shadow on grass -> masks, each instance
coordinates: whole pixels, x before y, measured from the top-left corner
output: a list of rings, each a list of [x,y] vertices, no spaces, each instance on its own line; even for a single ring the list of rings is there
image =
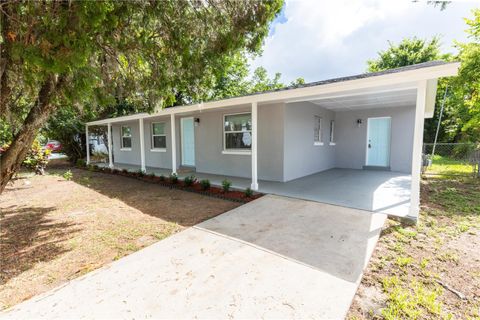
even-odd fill
[[[196,194],[180,190],[172,189],[156,184],[118,175],[95,172],[59,165],[61,166],[52,166],[48,169],[49,174],[62,175],[65,171],[70,170],[73,174],[72,180],[97,192],[110,198],[118,199],[127,205],[140,211],[145,214],[173,223],[186,227],[192,226],[230,210],[241,204],[222,200]]]
[[[0,216],[0,264],[1,268],[0,277],[0,284],[4,284],[9,280],[33,267],[36,264],[40,262],[46,262],[54,259],[61,254],[68,251],[61,243],[70,238],[77,230],[70,228],[73,224],[65,222],[57,222],[45,216],[56,208],[52,207],[23,207],[11,206],[6,208],[2,209]]]

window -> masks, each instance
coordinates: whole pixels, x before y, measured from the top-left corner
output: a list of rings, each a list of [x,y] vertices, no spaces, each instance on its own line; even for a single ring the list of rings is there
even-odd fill
[[[336,121],[332,120],[330,122],[330,145],[335,145],[334,138],[334,128],[335,122]]]
[[[251,134],[251,129],[252,125],[250,112],[249,113],[242,114],[226,115],[224,117],[224,149],[226,150],[249,151],[251,148],[252,139]]]
[[[322,124],[322,118],[318,116],[314,116],[314,145],[323,145]]]
[[[166,140],[165,127],[165,123],[152,123],[152,136],[151,143],[152,149],[166,149]]]
[[[131,131],[131,127],[127,126],[122,126],[121,129],[121,148],[126,150],[130,150],[132,145],[132,143],[131,138],[132,140]]]

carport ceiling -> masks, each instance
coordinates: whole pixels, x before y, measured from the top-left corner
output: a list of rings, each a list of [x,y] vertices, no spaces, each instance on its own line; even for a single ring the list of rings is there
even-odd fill
[[[380,92],[374,93],[360,94],[337,97],[332,97],[315,100],[311,100],[309,101],[324,108],[332,110],[350,110],[369,109],[376,108],[395,107],[414,106],[416,103],[416,89],[407,89],[409,90]]]

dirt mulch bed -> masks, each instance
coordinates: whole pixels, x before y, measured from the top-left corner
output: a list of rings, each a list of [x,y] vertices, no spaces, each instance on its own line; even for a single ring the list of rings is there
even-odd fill
[[[14,305],[24,300],[58,286],[63,283],[100,267],[117,259],[138,250],[185,228],[237,207],[239,203],[199,195],[120,176],[86,171],[64,166],[50,169],[47,176],[33,176],[29,174],[23,174],[0,195],[0,266],[0,309]],[[69,182],[61,176],[66,170],[71,170],[74,178]]]
[[[418,225],[409,227],[390,220],[381,236],[349,312],[348,319],[480,319],[480,180],[463,178],[450,179],[438,178],[427,178],[422,183],[422,202],[421,213]]]
[[[247,195],[246,191],[235,190],[229,187],[227,191],[224,191],[222,187],[210,185],[206,188],[203,188],[200,181],[193,175],[190,177],[193,178],[190,184],[186,184],[186,178],[182,180],[176,176],[174,181],[171,177],[157,176],[153,174],[147,174],[140,172],[136,172],[127,170],[113,169],[106,167],[95,165],[83,165],[76,168],[81,169],[88,170],[92,172],[98,172],[107,174],[118,175],[125,177],[137,179],[142,181],[157,184],[172,189],[177,189],[189,192],[193,192],[212,197],[238,202],[242,203],[246,203],[257,199],[264,194],[250,190],[250,194]],[[209,184],[211,183],[207,180]]]

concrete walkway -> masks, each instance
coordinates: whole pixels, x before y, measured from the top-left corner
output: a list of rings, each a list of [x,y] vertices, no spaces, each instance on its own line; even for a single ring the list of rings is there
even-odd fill
[[[2,319],[22,319],[33,318],[54,319],[77,318],[180,318],[295,318],[340,319],[345,316],[385,220],[385,215],[314,202],[270,195],[245,205],[179,233],[65,285],[60,288],[25,302],[0,315]]]

